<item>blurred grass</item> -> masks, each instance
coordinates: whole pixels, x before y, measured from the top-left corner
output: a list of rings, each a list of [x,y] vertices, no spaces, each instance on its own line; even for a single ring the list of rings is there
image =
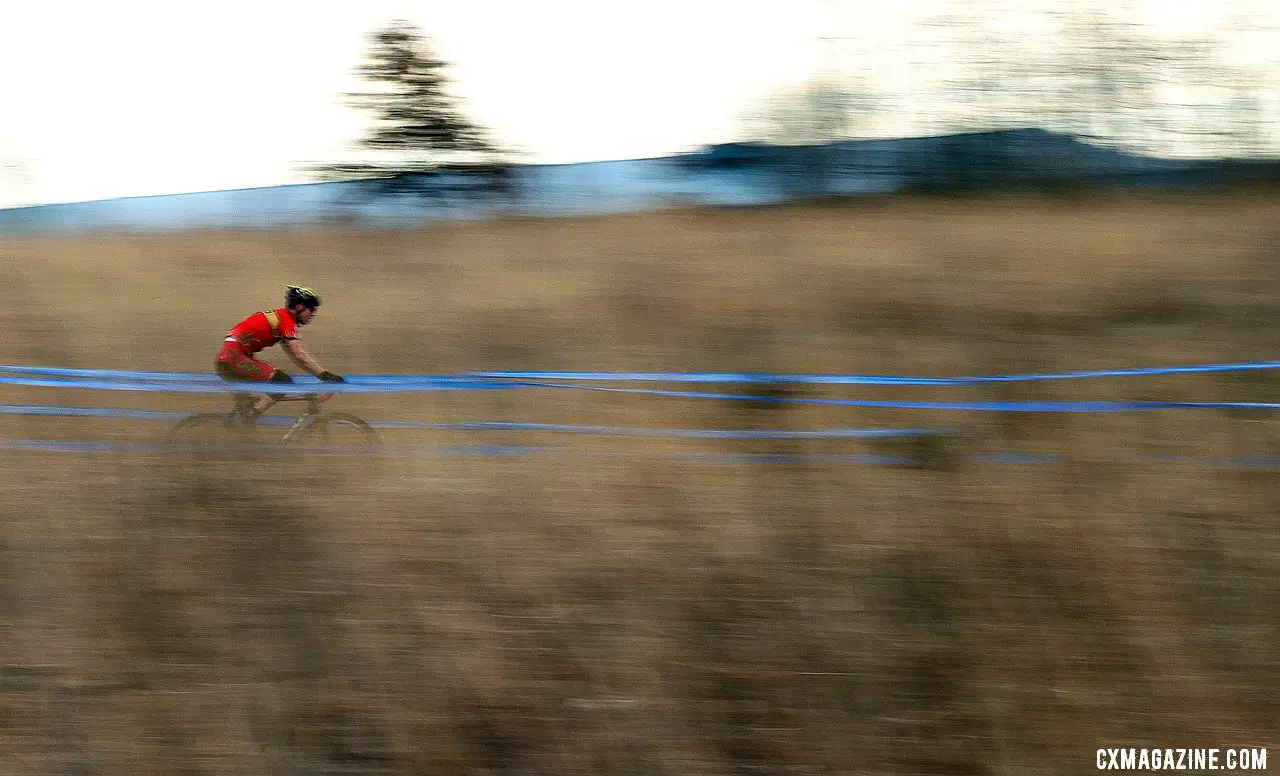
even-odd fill
[[[1005,448],[1067,452],[1063,465],[976,467],[942,449],[923,449],[935,466],[896,467],[691,463],[670,452],[832,452],[862,448],[849,442],[683,440],[396,432],[417,440],[565,444],[571,456],[295,458],[270,450],[202,459],[5,453],[0,486],[0,758],[9,773],[545,773],[549,774],[926,773],[1057,773],[1093,769],[1093,750],[1107,746],[1266,746],[1275,742],[1279,607],[1276,474],[1137,460],[1132,454],[1162,450],[1217,455],[1267,452],[1269,421],[1195,411],[1112,417],[909,412],[538,391],[343,397],[340,408],[372,417],[443,421],[512,420],[663,427],[752,428],[958,424]],[[14,282],[0,288],[1,362],[108,368],[206,370],[225,328],[292,281],[313,284],[327,301],[307,343],[335,371],[439,373],[476,369],[720,370],[948,375],[1272,359],[1277,299],[1276,199],[1262,194],[1170,198],[1130,194],[1063,201],[890,199],[862,205],[440,226],[405,232],[217,233],[5,240],[0,255]],[[1267,376],[1010,384],[1001,390],[803,387],[791,395],[935,398],[1275,398]],[[5,388],[3,402],[209,409],[225,398]],[[7,437],[156,439],[165,424],[5,417]]]

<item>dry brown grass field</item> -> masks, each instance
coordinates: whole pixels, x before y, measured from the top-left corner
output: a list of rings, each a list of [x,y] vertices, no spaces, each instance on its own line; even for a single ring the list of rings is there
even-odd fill
[[[1098,747],[1273,747],[1280,724],[1280,474],[1208,465],[1206,459],[1280,454],[1270,419],[1199,410],[1093,415],[862,409],[540,389],[340,396],[333,406],[371,418],[447,422],[501,420],[660,428],[963,427],[967,435],[917,443],[684,439],[480,431],[384,431],[388,443],[556,446],[543,455],[308,456],[271,447],[202,455],[0,452],[0,773],[15,774],[1049,774],[1093,771]],[[324,364],[342,373],[446,373],[492,369],[825,372],[937,376],[1274,360],[1280,297],[1280,197],[1271,193],[1100,194],[1068,198],[885,199],[752,211],[682,211],[592,219],[454,224],[378,233],[338,227],[291,232],[221,231],[0,239],[0,363],[100,368],[207,371],[226,328],[248,312],[275,304],[285,282],[312,284],[326,301],[305,339]],[[786,395],[831,398],[1280,400],[1280,385],[1270,373],[1016,383],[997,388],[803,387]],[[227,405],[226,397],[3,386],[0,402],[204,411]],[[5,416],[3,438],[158,441],[164,422]],[[869,452],[919,453],[918,466],[693,460],[680,453]],[[1058,464],[981,464],[963,454],[972,448],[1061,453]],[[1202,461],[1153,460],[1154,453],[1192,454]]]

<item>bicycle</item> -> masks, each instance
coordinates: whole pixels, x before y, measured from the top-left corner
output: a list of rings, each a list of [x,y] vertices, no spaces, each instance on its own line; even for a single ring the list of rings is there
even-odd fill
[[[166,443],[177,445],[200,445],[236,443],[245,444],[256,441],[259,424],[264,421],[271,425],[289,423],[289,427],[278,441],[281,444],[300,443],[347,448],[367,449],[380,446],[379,438],[370,424],[353,414],[341,412],[323,413],[320,406],[335,394],[287,394],[277,400],[285,402],[306,402],[306,408],[291,421],[281,416],[262,416],[254,418],[246,414],[244,402],[238,401],[232,412],[204,413],[194,414],[180,421],[170,429],[166,437]]]

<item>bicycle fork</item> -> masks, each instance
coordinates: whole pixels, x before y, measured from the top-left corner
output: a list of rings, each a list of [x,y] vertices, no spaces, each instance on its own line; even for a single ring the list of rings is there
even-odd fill
[[[309,421],[313,420],[313,415],[306,413],[302,413],[293,423],[283,436],[281,442],[287,442],[291,440],[297,432],[307,425]]]

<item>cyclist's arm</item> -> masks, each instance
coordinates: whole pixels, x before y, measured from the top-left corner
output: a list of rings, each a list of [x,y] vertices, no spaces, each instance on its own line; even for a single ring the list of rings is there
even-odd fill
[[[299,340],[293,339],[286,339],[281,342],[281,347],[296,366],[317,377],[326,370],[309,354]]]

